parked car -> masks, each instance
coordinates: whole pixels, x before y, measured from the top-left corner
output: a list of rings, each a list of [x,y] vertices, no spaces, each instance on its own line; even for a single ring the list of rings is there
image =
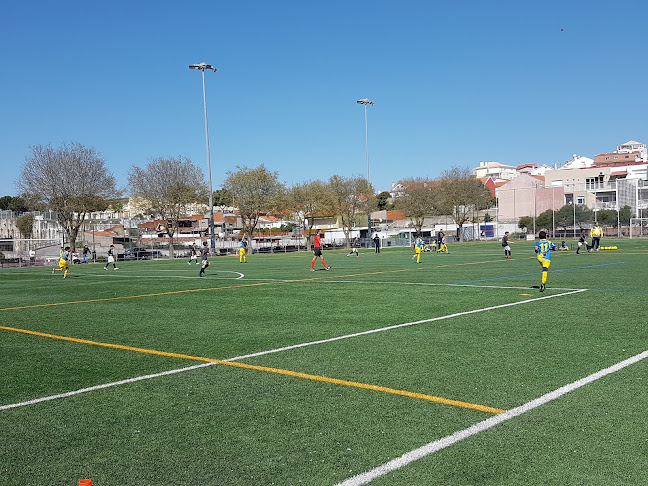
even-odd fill
[[[162,253],[158,250],[151,250],[144,248],[137,247],[133,247],[125,250],[123,254],[117,256],[119,260],[149,260],[155,258],[162,258]]]

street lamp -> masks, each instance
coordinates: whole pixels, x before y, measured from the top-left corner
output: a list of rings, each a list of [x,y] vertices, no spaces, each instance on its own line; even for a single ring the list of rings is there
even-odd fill
[[[370,105],[375,105],[375,103],[367,98],[356,101],[359,104],[364,105],[365,117],[365,130],[366,152],[366,159],[367,181],[368,185],[370,185],[369,166],[368,136],[368,129],[367,106]],[[368,233],[367,237],[371,239],[371,211],[369,208],[368,213]]]
[[[210,159],[210,151],[209,140],[208,123],[206,99],[205,80],[205,70],[217,71],[217,69],[210,65],[203,62],[199,64],[193,64],[188,67],[191,69],[197,69],[202,71],[203,98],[204,104],[204,111],[205,127],[206,141],[207,161],[209,188],[209,225],[211,237],[211,245],[210,245],[212,254],[215,253],[215,235],[214,226],[213,203],[213,194],[212,179]]]

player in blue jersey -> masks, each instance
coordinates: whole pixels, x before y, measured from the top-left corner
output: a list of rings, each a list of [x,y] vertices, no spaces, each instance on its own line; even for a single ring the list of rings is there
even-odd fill
[[[535,243],[534,251],[537,255],[537,259],[542,268],[542,278],[540,288],[540,292],[544,292],[547,280],[548,272],[551,262],[551,250],[557,250],[556,246],[551,241],[547,240],[545,231],[540,231],[539,236],[540,240]]]

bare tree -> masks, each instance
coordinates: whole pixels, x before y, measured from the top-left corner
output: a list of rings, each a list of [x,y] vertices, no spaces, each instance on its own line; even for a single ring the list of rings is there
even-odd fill
[[[463,238],[461,229],[463,224],[471,219],[471,215],[477,210],[485,208],[491,199],[490,192],[482,182],[475,178],[470,168],[466,167],[454,167],[441,173],[439,190],[442,197],[441,204],[444,210],[451,215],[455,223],[458,227],[458,233],[461,242]]]
[[[317,180],[296,184],[289,188],[286,202],[287,210],[294,214],[302,227],[306,230],[306,234],[310,235],[314,222],[314,218],[320,216],[327,216],[334,213],[332,195],[330,187],[326,182]]]
[[[173,236],[178,228],[178,221],[183,216],[187,216],[191,206],[204,201],[207,191],[203,171],[187,158],[179,156],[178,157],[160,158],[152,159],[144,168],[133,166],[129,174],[129,183],[132,196],[141,198],[150,213],[164,221],[161,225],[163,231],[170,239],[169,248],[170,256],[174,257]]]
[[[105,210],[108,205],[108,201],[118,195],[114,177],[106,170],[104,158],[93,148],[88,148],[77,142],[67,142],[57,149],[50,146],[37,145],[30,147],[32,153],[26,159],[21,171],[20,178],[16,184],[25,199],[29,201],[31,206],[45,207],[57,213],[58,220],[69,238],[71,248],[75,247],[77,236],[88,212]]]
[[[281,205],[280,196],[283,190],[283,186],[278,180],[278,173],[270,171],[262,164],[255,168],[249,168],[245,166],[237,166],[237,172],[228,171],[226,179],[223,186],[233,194],[234,206],[238,208],[247,232],[251,238],[261,215],[276,211]]]
[[[417,232],[420,232],[424,223],[425,216],[437,214],[440,203],[440,193],[438,190],[439,183],[422,179],[416,179],[409,181],[405,181],[406,187],[404,195],[399,201],[399,205],[406,211],[406,215],[413,218],[413,222]],[[435,191],[433,186],[437,186],[437,190]]]
[[[356,225],[356,216],[363,213],[366,214],[370,200],[374,193],[372,187],[365,178],[359,176],[350,178],[334,175],[329,179],[329,183],[333,197],[334,208],[341,220],[347,246],[349,242],[349,236],[351,229]]]

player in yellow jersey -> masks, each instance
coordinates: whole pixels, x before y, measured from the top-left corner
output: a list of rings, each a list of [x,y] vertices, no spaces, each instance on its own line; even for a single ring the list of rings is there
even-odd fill
[[[71,254],[69,245],[67,246],[62,253],[59,262],[59,268],[52,268],[52,275],[57,271],[64,271],[64,278],[67,278],[69,266],[69,263],[71,259]]]
[[[245,236],[242,236],[239,251],[239,259],[240,263],[247,263],[246,252],[247,246],[247,242],[245,238]]]

